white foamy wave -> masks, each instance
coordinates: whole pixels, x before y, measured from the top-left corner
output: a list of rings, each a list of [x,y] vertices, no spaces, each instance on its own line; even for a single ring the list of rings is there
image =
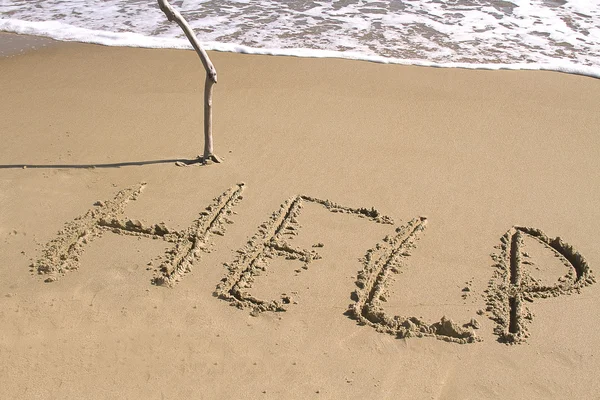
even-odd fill
[[[437,0],[398,1],[338,0],[334,1],[266,0],[253,1],[233,0],[173,0],[173,5],[180,10],[209,49],[258,54],[268,54],[313,57],[335,57],[392,63],[449,67],[497,69],[543,69],[600,77],[600,4],[587,0],[464,0],[441,2]],[[113,46],[191,48],[178,26],[167,21],[154,0],[106,0],[102,2],[87,0],[16,0],[8,4],[0,3],[0,30]]]

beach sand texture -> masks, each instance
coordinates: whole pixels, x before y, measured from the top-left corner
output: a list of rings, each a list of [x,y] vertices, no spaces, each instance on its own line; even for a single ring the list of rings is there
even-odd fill
[[[87,44],[65,43],[0,59],[2,98],[0,125],[0,398],[24,399],[340,398],[424,398],[439,399],[524,398],[528,399],[595,398],[598,392],[600,286],[595,284],[594,271],[600,263],[598,236],[600,229],[600,134],[600,81],[591,78],[550,72],[480,71],[397,66],[355,61],[210,53],[219,75],[214,104],[214,151],[225,160],[220,165],[177,167],[174,162],[193,158],[202,151],[202,100],[204,72],[194,51],[111,48]]]

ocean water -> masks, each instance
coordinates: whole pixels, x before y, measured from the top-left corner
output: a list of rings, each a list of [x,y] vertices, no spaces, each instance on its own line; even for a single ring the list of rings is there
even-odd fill
[[[600,78],[600,0],[395,0],[381,1],[359,0],[171,0],[172,4],[188,21],[203,44],[209,49],[235,52],[313,57],[336,57],[404,64],[489,69],[539,69],[581,74]],[[176,23],[169,23],[154,0],[0,0],[0,30],[51,37],[58,40],[97,43],[112,46],[171,48],[192,48]]]

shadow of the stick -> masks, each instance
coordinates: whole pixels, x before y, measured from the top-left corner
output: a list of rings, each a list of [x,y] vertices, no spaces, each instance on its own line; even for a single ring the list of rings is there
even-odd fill
[[[117,168],[133,166],[140,166],[158,164],[168,164],[187,165],[199,163],[201,161],[199,158],[191,159],[184,159],[180,158],[178,159],[146,160],[147,161],[131,161],[111,163],[85,164],[4,164],[0,164],[0,169],[30,169],[28,168],[36,169],[83,169],[106,168]]]

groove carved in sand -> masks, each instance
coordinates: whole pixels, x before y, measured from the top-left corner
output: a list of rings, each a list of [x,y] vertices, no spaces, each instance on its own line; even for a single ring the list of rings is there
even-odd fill
[[[494,332],[498,335],[501,342],[510,343],[517,343],[524,342],[529,336],[528,327],[534,316],[524,302],[532,302],[536,299],[561,296],[559,295],[579,293],[582,288],[595,283],[595,279],[586,260],[578,251],[559,237],[551,239],[540,230],[535,228],[518,226],[510,229],[501,239],[500,254],[492,254],[496,269],[492,278],[489,283],[487,299],[487,310],[491,313],[491,317],[497,324]],[[568,269],[568,273],[558,279],[557,283],[553,285],[545,285],[531,276],[525,268],[526,263],[522,260],[527,254],[523,251],[524,243],[522,238],[526,235],[532,238],[557,255]]]
[[[142,183],[133,187],[119,191],[114,199],[96,203],[95,207],[73,221],[67,223],[57,236],[46,245],[41,256],[31,267],[40,274],[47,275],[46,282],[54,281],[67,272],[79,268],[81,254],[88,243],[107,232],[162,240],[173,243],[173,247],[166,251],[164,260],[156,271],[156,275],[152,280],[153,284],[170,286],[191,269],[194,262],[202,252],[209,252],[212,245],[210,240],[213,235],[224,235],[225,225],[233,222],[230,218],[233,213],[232,208],[242,199],[243,183],[233,186],[214,200],[187,229],[179,231],[168,228],[164,223],[152,224],[145,224],[138,220],[134,220],[123,217],[126,204],[139,196],[146,184]]]
[[[414,247],[419,234],[425,229],[427,221],[424,217],[412,219],[407,225],[396,229],[396,234],[392,236],[387,236],[373,248],[368,250],[363,260],[363,268],[358,274],[356,284],[358,288],[353,294],[354,303],[350,305],[348,313],[361,324],[372,326],[378,331],[395,335],[400,338],[432,336],[445,341],[461,343],[470,343],[480,340],[473,332],[458,325],[451,320],[444,317],[438,322],[430,324],[419,318],[414,317],[388,316],[381,304],[386,301],[387,289],[392,273],[398,273],[410,251]]]
[[[266,271],[270,259],[277,257],[283,257],[289,260],[299,260],[303,262],[303,269],[308,269],[308,265],[314,260],[322,258],[316,251],[297,248],[290,245],[286,238],[293,238],[300,227],[297,219],[305,202],[319,204],[334,213],[343,213],[358,216],[380,224],[393,224],[393,220],[374,209],[346,207],[330,201],[302,195],[297,195],[284,202],[278,211],[272,214],[271,218],[260,226],[257,233],[248,241],[246,246],[238,251],[238,256],[230,265],[225,264],[229,271],[227,275],[217,287],[215,295],[240,308],[248,307],[252,309],[252,315],[267,311],[285,311],[290,299],[285,297],[279,300],[264,300],[256,298],[248,292],[256,276],[262,271]]]

